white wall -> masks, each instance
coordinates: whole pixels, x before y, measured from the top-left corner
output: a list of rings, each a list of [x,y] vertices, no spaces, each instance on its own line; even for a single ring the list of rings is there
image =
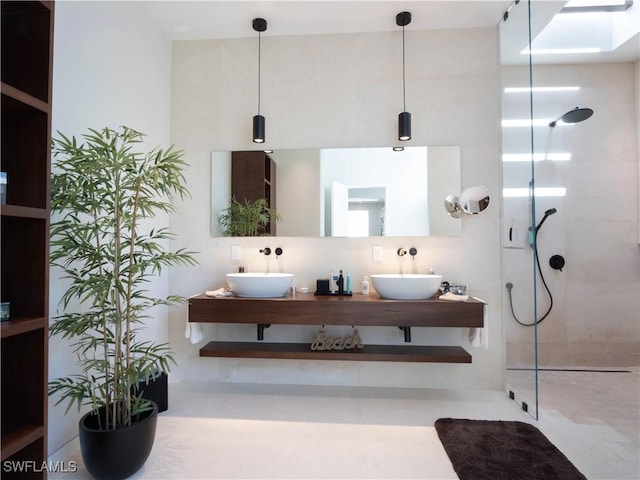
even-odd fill
[[[276,201],[277,211],[281,214],[283,221],[277,225],[277,234],[283,236],[294,235],[319,236],[321,231],[320,208],[320,152],[316,150],[280,150],[271,155],[276,163]],[[287,185],[287,188],[277,188],[280,185]]]
[[[146,147],[151,148],[156,145],[168,145],[170,140],[170,107],[171,43],[148,17],[140,3],[129,2],[56,2],[55,19],[52,132],[60,131],[66,135],[81,135],[89,127],[94,128],[128,126],[147,134]],[[49,452],[53,454],[77,434],[78,415],[73,407],[66,416],[62,405],[55,408],[50,400],[49,413]],[[49,379],[72,374],[75,370],[74,359],[69,344],[53,337],[49,344]],[[143,334],[146,338],[167,341],[167,312],[158,310],[156,322],[150,324]],[[60,272],[52,269],[50,283],[50,311],[53,318],[59,310],[58,303],[64,289],[64,284],[59,277]],[[161,296],[169,290],[167,275],[150,285],[153,292]],[[169,220],[168,216],[158,219],[158,224],[166,226]]]
[[[595,115],[580,124],[536,127],[534,147],[536,153],[571,153],[570,161],[540,161],[535,166],[536,187],[566,187],[566,197],[539,198],[536,202],[536,224],[548,208],[557,208],[557,213],[548,219],[538,235],[538,249],[543,272],[554,299],[553,311],[537,328],[539,362],[544,365],[621,366],[638,365],[640,342],[640,251],[638,247],[638,100],[637,66],[630,63],[613,64],[565,65],[535,65],[534,70],[534,86],[579,86],[580,90],[571,92],[534,94],[534,118],[554,119],[577,106],[593,108]],[[516,313],[529,323],[532,319],[532,250],[527,246],[522,250],[504,250],[505,281],[512,282]],[[534,329],[516,325],[506,304],[504,309],[508,364],[531,365]],[[530,162],[504,163],[504,186],[526,186],[531,173]],[[505,230],[511,218],[518,218],[522,230],[526,230],[528,215],[527,199],[504,199]],[[505,153],[527,153],[529,128],[521,128],[520,151],[516,134],[509,133],[510,142],[505,142]],[[524,86],[519,81],[526,77],[526,67],[503,68],[504,86]],[[504,94],[505,112],[514,113],[517,102],[528,103],[528,94]],[[549,298],[540,282],[538,288],[538,319],[548,310]],[[555,254],[564,255],[567,264],[562,272],[549,268],[548,259]]]
[[[383,187],[385,191],[385,235],[396,236],[403,232],[412,236],[423,236],[429,233],[429,215],[425,192],[427,192],[427,147],[418,147],[396,152],[389,148],[361,149],[323,149],[321,155],[324,170],[323,175],[323,196],[325,200],[325,206],[330,205],[333,181],[352,187]],[[325,231],[331,233],[331,211],[327,208]]]
[[[172,230],[178,234],[173,245],[200,251],[198,268],[173,268],[170,280],[172,293],[189,295],[224,286],[224,274],[238,268],[230,259],[230,245],[241,245],[244,264],[250,262],[252,270],[266,269],[294,272],[296,285],[314,288],[316,278],[326,278],[333,267],[350,269],[355,291],[364,275],[410,269],[425,272],[432,267],[449,281],[467,284],[468,292],[489,302],[489,350],[472,349],[472,365],[227,359],[199,358],[198,351],[202,344],[193,345],[184,337],[187,306],[171,309],[170,339],[178,354],[179,366],[172,372],[173,379],[216,381],[435,387],[502,388],[504,375],[500,275],[500,209],[496,201],[484,215],[464,217],[461,237],[339,238],[213,238],[209,235],[210,159],[211,151],[256,149],[251,140],[251,119],[256,110],[256,38],[175,42],[173,48],[172,141],[187,152],[190,199],[177,204],[178,211],[171,217]],[[266,119],[266,148],[366,147],[397,144],[397,116],[403,103],[399,32],[262,38],[262,112]],[[498,199],[500,134],[498,46],[496,29],[407,31],[407,108],[413,115],[413,137],[408,145],[461,145],[462,187],[482,183]],[[413,329],[414,343],[470,346],[464,329]],[[255,326],[221,324],[206,329],[208,337],[223,340],[255,340]],[[273,326],[265,332],[265,341],[306,341],[316,328]],[[402,343],[402,332],[395,328],[360,328],[365,343]],[[276,261],[271,254],[269,261],[257,251],[267,246],[284,248],[284,254]],[[413,265],[407,256],[401,260],[395,253],[399,247],[419,249]],[[371,246],[382,245],[384,261],[371,261]]]

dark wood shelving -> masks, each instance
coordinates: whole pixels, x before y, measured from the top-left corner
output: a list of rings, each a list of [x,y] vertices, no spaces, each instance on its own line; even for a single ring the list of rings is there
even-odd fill
[[[13,217],[27,218],[38,219],[46,220],[49,216],[50,212],[46,209],[32,207],[28,207],[17,205],[13,205],[5,204],[0,206],[0,213],[2,216]]]
[[[3,461],[31,462],[35,469],[25,472],[3,470],[2,478],[46,478],[46,469],[37,470],[47,458],[48,308],[50,204],[51,94],[54,2],[37,1],[1,1],[0,84],[2,118],[0,124],[2,170],[7,176],[6,204],[0,205],[1,301],[10,303],[10,320],[0,323],[1,343],[1,457]]]
[[[189,321],[196,322],[270,324],[341,325],[440,327],[483,327],[484,303],[471,299],[466,302],[455,302],[440,300],[385,300],[376,295],[364,295],[356,293],[349,297],[329,296],[315,296],[311,294],[302,294],[295,297],[270,298],[209,297],[202,295],[189,299]]]
[[[369,361],[406,362],[470,363],[472,356],[461,347],[455,346],[417,346],[395,345],[365,345],[363,349],[358,350],[328,351],[312,351],[309,344],[289,343],[233,342],[210,342],[200,350],[200,357],[252,358],[281,359],[326,360]]]
[[[276,209],[276,164],[270,156],[262,151],[233,151],[232,155],[231,172],[231,195],[239,202],[254,202],[262,198],[267,200],[268,208]],[[263,234],[272,236],[276,235],[276,222],[269,222],[265,228]]]
[[[452,302],[436,300],[385,300],[376,295],[353,294],[349,297],[314,296],[310,294],[272,299],[228,297],[213,298],[202,295],[189,299],[189,322],[234,323],[264,325],[276,324],[285,325],[327,325],[419,327],[484,327],[484,303],[473,299],[466,302]],[[324,360],[465,363],[471,363],[472,356],[460,346],[390,345],[367,345],[361,350],[333,351],[312,351],[309,344],[259,342],[210,342],[198,352],[201,357],[254,358]]]
[[[1,338],[6,338],[28,332],[45,328],[48,319],[44,317],[33,317],[15,318],[15,317],[10,320],[6,321],[0,323]]]
[[[13,108],[25,108],[27,107],[35,109],[48,114],[50,107],[46,102],[5,83],[0,83],[0,90],[3,96],[7,97],[7,105],[2,108],[7,108],[13,101]]]
[[[44,433],[44,427],[41,425],[23,425],[16,429],[7,433],[2,436],[2,461],[13,455],[37,440],[43,437]]]

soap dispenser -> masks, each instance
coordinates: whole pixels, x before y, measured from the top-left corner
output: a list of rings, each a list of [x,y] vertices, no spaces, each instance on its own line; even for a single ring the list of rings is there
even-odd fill
[[[369,285],[368,276],[365,276],[363,280],[362,285],[361,293],[364,295],[368,295],[369,293]]]

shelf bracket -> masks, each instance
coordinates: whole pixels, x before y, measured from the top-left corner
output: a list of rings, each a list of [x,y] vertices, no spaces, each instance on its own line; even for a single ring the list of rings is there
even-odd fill
[[[270,324],[257,324],[257,340],[261,341],[264,340],[264,331],[265,329],[270,327],[272,325]]]
[[[411,327],[407,326],[399,326],[401,327],[397,327],[404,332],[404,342],[408,343],[412,341],[411,338]]]

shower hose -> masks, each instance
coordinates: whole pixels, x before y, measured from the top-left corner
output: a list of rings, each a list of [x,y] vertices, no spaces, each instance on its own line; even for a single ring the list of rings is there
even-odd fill
[[[534,243],[534,254],[537,266],[538,271],[540,275],[541,280],[548,294],[550,301],[548,309],[544,315],[540,319],[535,321],[531,323],[526,323],[518,319],[518,318],[514,310],[512,294],[513,284],[510,282],[505,285],[508,291],[510,307],[512,315],[516,322],[521,325],[529,327],[540,324],[550,313],[553,307],[553,297],[544,277],[540,264],[537,248],[537,237]]]

